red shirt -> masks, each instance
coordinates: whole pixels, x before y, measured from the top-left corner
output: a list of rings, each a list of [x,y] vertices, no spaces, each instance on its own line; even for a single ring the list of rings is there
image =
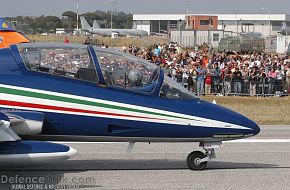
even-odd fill
[[[66,37],[64,40],[64,43],[69,43],[69,41]]]

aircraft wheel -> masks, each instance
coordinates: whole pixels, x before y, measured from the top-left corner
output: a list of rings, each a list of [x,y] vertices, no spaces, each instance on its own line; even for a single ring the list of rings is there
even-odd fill
[[[187,167],[188,165],[189,169],[194,170],[202,170],[207,166],[207,162],[197,163],[197,161],[206,157],[206,155],[202,152],[198,151],[194,151],[190,153],[187,158]]]

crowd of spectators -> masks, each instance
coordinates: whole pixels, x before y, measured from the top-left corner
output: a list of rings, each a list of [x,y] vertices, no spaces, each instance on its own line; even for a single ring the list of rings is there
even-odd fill
[[[126,47],[122,47],[122,51],[126,52],[153,63],[161,67],[166,75],[172,78],[192,92],[198,95],[211,94],[211,93],[221,95],[249,95],[253,96],[258,95],[272,95],[278,93],[290,92],[290,56],[283,56],[274,54],[256,53],[255,52],[242,54],[236,53],[214,53],[211,48],[205,44],[201,46],[197,46],[192,49],[183,49],[176,43],[171,42],[170,44],[157,44],[150,48],[141,49],[141,48],[132,46]]]
[[[88,53],[85,51],[80,50],[78,51],[69,51],[62,49],[60,49],[52,51],[49,49],[42,49],[41,52],[42,56],[41,57],[41,65],[39,66],[51,69],[60,71],[64,71],[68,73],[73,73],[71,74],[77,73],[78,69],[81,68],[88,68],[90,63],[90,59]]]

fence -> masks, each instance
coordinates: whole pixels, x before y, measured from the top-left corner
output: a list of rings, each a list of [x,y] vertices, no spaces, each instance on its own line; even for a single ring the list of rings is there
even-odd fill
[[[182,47],[193,47],[198,44],[199,45],[204,43],[205,42],[209,44],[211,44],[212,47],[217,48],[219,43],[219,42],[224,35],[224,31],[220,30],[174,30],[170,31],[170,40],[174,42],[178,42]]]
[[[186,88],[192,92],[197,95],[208,95],[206,94],[225,96],[235,95],[240,96],[285,96],[290,95],[290,79],[285,77],[286,76],[282,76],[275,79],[265,78],[261,78],[256,81],[245,80],[239,81],[214,80],[213,80],[212,84],[205,84],[205,80],[200,81],[194,80],[189,84],[187,79],[183,78],[181,84]]]

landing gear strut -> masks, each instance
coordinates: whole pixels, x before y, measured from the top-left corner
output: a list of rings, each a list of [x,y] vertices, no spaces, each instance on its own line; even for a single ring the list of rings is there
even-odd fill
[[[207,162],[215,158],[215,149],[221,148],[222,144],[222,142],[200,142],[199,146],[203,148],[205,151],[205,153],[204,153],[200,151],[194,151],[189,154],[187,158],[187,166],[192,170],[202,170],[207,166]]]

